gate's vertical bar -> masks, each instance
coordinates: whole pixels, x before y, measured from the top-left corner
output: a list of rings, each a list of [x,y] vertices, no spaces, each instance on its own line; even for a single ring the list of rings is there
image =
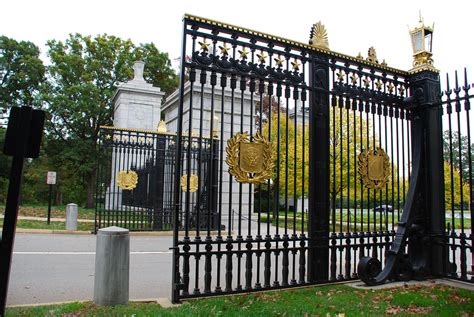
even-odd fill
[[[150,183],[153,184],[154,194],[153,192],[153,197],[151,197],[153,212],[153,230],[163,230],[165,225],[163,214],[164,210],[164,204],[163,206],[164,198],[164,187],[165,181],[164,177],[165,173],[165,163],[166,135],[156,135],[156,142],[157,146],[155,152],[155,160],[154,164],[155,168],[151,175],[152,179]]]
[[[313,283],[317,281],[328,280],[329,250],[329,173],[329,74],[329,62],[328,57],[323,54],[317,53],[311,57],[310,72],[310,87],[313,91],[310,95],[310,137],[309,152],[310,158],[309,175],[309,202],[308,225],[308,272],[309,282]]]
[[[180,97],[178,109],[177,136],[177,148],[176,153],[174,183],[179,185],[180,181],[181,162],[182,146],[182,129],[183,113],[184,97],[185,71],[186,49],[186,33],[187,23],[186,18],[183,18],[182,49],[180,63],[181,65],[179,93]],[[179,287],[180,283],[179,262],[178,235],[178,227],[179,223],[178,218],[180,207],[180,186],[174,186],[174,197],[173,234],[173,248],[172,283],[172,302],[175,303],[179,302]]]

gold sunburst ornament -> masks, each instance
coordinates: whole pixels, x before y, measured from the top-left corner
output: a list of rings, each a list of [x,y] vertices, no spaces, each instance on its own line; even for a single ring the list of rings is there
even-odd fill
[[[234,176],[237,181],[241,183],[261,184],[272,177],[273,169],[272,149],[271,144],[268,139],[259,132],[254,137],[252,141],[249,140],[249,135],[247,132],[241,133],[239,132],[227,141],[227,146],[226,151],[227,155],[226,162],[229,167],[229,173]]]
[[[123,190],[132,190],[137,187],[136,186],[138,181],[138,174],[134,171],[123,171],[123,170],[118,173],[116,182],[118,187],[122,189]]]
[[[188,180],[188,176],[187,174],[183,174],[185,175],[181,176],[181,187],[183,192],[188,192],[186,191],[192,192],[196,192],[198,188],[198,176],[193,174],[192,173],[189,177],[189,189],[187,185]]]
[[[391,174],[390,171],[390,161],[388,156],[383,149],[379,148],[373,149],[366,149],[361,152],[358,157],[358,171],[360,179],[362,183],[366,188],[378,190],[383,188],[387,184],[390,179]]]
[[[315,47],[320,48],[326,49],[327,50],[329,49],[328,34],[324,25],[319,21],[312,26],[310,34],[310,44]]]

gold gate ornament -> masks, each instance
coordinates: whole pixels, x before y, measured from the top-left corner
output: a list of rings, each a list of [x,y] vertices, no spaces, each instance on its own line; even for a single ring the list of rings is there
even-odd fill
[[[183,174],[185,175],[181,176],[181,187],[183,192],[188,192],[186,191],[192,192],[196,192],[198,188],[198,176],[193,174],[192,173],[189,177],[189,191],[188,189],[187,182],[187,178],[188,178],[187,174]]]
[[[116,183],[117,181],[117,186],[123,190],[132,190],[137,187],[136,186],[138,181],[138,176],[136,172],[134,171],[122,171],[124,170],[118,172]]]
[[[377,148],[373,149],[366,149],[361,152],[358,157],[358,172],[362,183],[366,188],[378,190],[383,188],[387,184],[390,179],[391,174],[390,171],[390,161],[388,156],[382,148]]]
[[[249,134],[246,132],[241,133],[239,132],[227,141],[226,154],[227,152],[226,162],[229,167],[229,173],[234,176],[237,181],[241,183],[261,184],[272,177],[273,169],[272,149],[271,144],[268,139],[259,132],[254,137],[252,141],[249,140]]]

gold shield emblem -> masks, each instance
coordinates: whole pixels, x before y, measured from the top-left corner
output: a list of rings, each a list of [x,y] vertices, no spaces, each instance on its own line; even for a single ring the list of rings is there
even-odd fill
[[[240,161],[240,166],[241,170],[247,173],[261,173],[264,169],[264,165],[262,160],[264,148],[264,144],[252,142],[253,143],[240,142],[240,150],[239,148],[240,153],[239,157]]]
[[[193,174],[192,173],[189,177],[189,190],[187,186],[188,178],[187,174],[184,174],[181,178],[181,185],[182,191],[187,192],[187,191],[192,192],[196,192],[198,188],[198,176]]]
[[[122,189],[123,190],[132,190],[136,187],[138,180],[138,176],[136,172],[134,171],[119,171],[116,182],[118,187]]]
[[[229,167],[229,173],[234,176],[237,181],[241,183],[261,184],[272,177],[273,169],[272,149],[271,144],[266,137],[259,132],[255,135],[252,141],[249,140],[249,136],[247,132],[242,133],[238,133],[228,140],[226,151],[227,155],[226,162]]]
[[[364,150],[359,154],[358,161],[358,170],[361,182],[366,188],[373,189],[381,189],[387,184],[390,179],[390,163],[388,155],[386,154],[384,150],[380,148],[376,148],[375,150],[368,149]]]
[[[368,160],[368,178],[373,181],[380,181],[384,179],[384,157],[381,156],[371,155]]]

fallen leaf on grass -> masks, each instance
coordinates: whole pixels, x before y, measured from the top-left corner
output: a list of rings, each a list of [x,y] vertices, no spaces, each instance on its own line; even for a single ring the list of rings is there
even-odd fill
[[[402,310],[399,306],[391,306],[387,307],[387,308],[385,312],[388,315],[395,315],[399,314]]]
[[[469,298],[466,298],[458,296],[458,293],[453,293],[448,296],[450,299],[458,304],[464,303],[469,301]]]
[[[432,309],[432,307],[431,306],[427,307],[422,307],[413,305],[409,305],[409,307],[405,310],[408,312],[419,314],[428,314]]]

